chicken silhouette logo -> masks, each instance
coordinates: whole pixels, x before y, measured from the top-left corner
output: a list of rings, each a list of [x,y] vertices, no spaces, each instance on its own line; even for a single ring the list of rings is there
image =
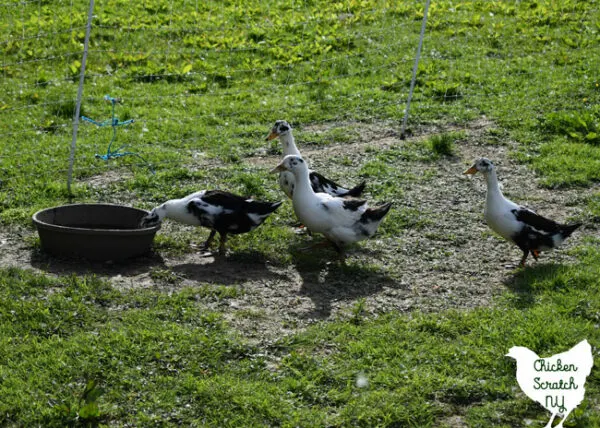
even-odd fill
[[[587,340],[583,340],[568,351],[545,358],[540,358],[536,353],[525,347],[517,346],[512,347],[506,356],[514,358],[517,364],[516,376],[519,386],[528,397],[538,402],[553,414],[545,428],[550,428],[557,415],[561,415],[562,419],[556,428],[562,428],[564,422],[572,411],[580,404],[584,397],[585,391],[584,385],[593,365],[592,349]]]

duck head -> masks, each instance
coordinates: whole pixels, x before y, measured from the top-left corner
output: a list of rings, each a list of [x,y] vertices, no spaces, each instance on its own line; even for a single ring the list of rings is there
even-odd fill
[[[145,216],[140,220],[139,227],[142,228],[152,227],[161,222],[167,214],[167,204],[163,204],[153,209]]]
[[[495,167],[493,163],[489,159],[485,158],[479,158],[470,168],[463,172],[463,174],[471,175],[475,174],[479,172],[486,174],[492,171]]]
[[[269,141],[275,138],[289,134],[291,132],[292,128],[288,122],[284,120],[277,120],[271,130],[269,134],[266,138],[266,141]]]
[[[284,171],[290,171],[293,173],[302,169],[308,169],[306,163],[301,156],[295,155],[288,155],[283,158],[282,162],[269,172],[276,173]]]

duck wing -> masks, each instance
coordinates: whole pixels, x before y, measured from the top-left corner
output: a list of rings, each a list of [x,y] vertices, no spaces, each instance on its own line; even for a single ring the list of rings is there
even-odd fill
[[[247,232],[253,229],[259,225],[273,212],[283,203],[278,201],[274,203],[268,202],[256,201],[224,191],[215,190],[213,191],[207,191],[202,197],[193,199],[188,204],[188,210],[194,215],[199,218],[203,225],[217,230],[221,233],[225,232],[237,234]]]
[[[314,171],[310,171],[309,176],[312,188],[315,193],[326,193],[335,196],[343,197],[344,196],[350,196],[357,197],[363,192],[366,184],[364,181],[358,185],[350,189],[345,188],[320,174]]]
[[[388,203],[372,208],[368,207],[366,201],[353,198],[330,197],[331,199],[321,202],[330,214],[329,223],[329,229],[323,232],[327,238],[338,245],[344,245],[371,237],[375,234],[379,225],[383,218],[389,211],[392,204]],[[324,194],[319,195],[329,196]]]
[[[546,234],[553,234],[561,231],[561,224],[537,214],[533,211],[524,207],[519,207],[519,208],[511,210],[517,221],[521,222],[538,232]]]
[[[221,207],[227,212],[236,212],[248,214],[255,214],[262,215],[269,214],[276,210],[282,203],[281,201],[275,202],[256,201],[251,198],[241,196],[225,191],[213,190],[215,191],[207,191],[201,199],[205,202],[212,205]]]
[[[367,201],[362,199],[336,197],[323,193],[318,193],[319,198],[323,216],[328,217],[331,226],[342,227],[352,227],[360,220],[362,215],[367,209]]]
[[[245,205],[249,198],[237,195],[229,192],[218,190],[211,190],[206,192],[199,198],[206,203],[211,205],[218,206],[222,207],[227,210],[237,211],[242,209]]]
[[[563,225],[539,215],[532,211],[523,207],[511,210],[516,219],[523,225],[520,231],[511,238],[523,251],[534,250],[543,250],[557,247],[578,228],[583,224],[579,223]]]
[[[216,229],[219,229],[219,224],[225,214],[233,212],[231,209],[226,211],[222,205],[208,202],[202,197],[196,197],[187,201],[186,206],[188,212],[198,219],[199,223],[203,226]]]

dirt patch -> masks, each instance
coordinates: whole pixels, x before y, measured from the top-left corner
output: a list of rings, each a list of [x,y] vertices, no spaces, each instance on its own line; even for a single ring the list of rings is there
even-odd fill
[[[16,265],[54,274],[91,272],[107,278],[119,288],[163,287],[169,289],[201,284],[240,288],[235,298],[206,300],[206,307],[220,310],[246,338],[259,342],[266,342],[297,331],[318,320],[350,317],[359,305],[372,315],[393,311],[406,312],[414,310],[437,311],[449,308],[468,308],[489,305],[494,296],[505,291],[521,255],[518,249],[493,235],[483,221],[485,183],[481,176],[469,178],[461,174],[477,157],[486,156],[496,163],[506,196],[561,222],[580,215],[584,209],[576,202],[598,189],[574,190],[550,190],[539,187],[535,175],[527,168],[514,162],[508,154],[517,147],[514,141],[504,141],[488,144],[484,134],[494,125],[484,117],[460,129],[466,135],[456,147],[455,155],[426,163],[399,160],[394,166],[415,177],[422,177],[425,168],[430,177],[426,180],[415,180],[402,185],[402,198],[398,200],[395,209],[412,209],[423,220],[421,228],[406,228],[396,236],[370,240],[352,248],[347,267],[333,262],[334,252],[319,249],[322,259],[307,258],[293,247],[294,262],[286,267],[273,264],[257,253],[234,254],[225,259],[203,257],[194,249],[182,257],[151,256],[125,265],[106,264],[88,265],[54,260],[45,256],[24,242],[32,242],[33,231],[0,234],[0,266]],[[412,144],[432,133],[458,129],[454,127],[431,128],[407,140],[399,140],[399,130],[389,124],[351,125],[360,137],[350,143],[321,146],[305,146],[298,140],[299,149],[325,172],[336,172],[332,160],[343,154],[359,161],[374,149],[380,150]],[[580,243],[586,233],[585,228],[569,239],[561,250],[544,253],[539,263],[571,263],[567,249]],[[278,163],[279,156],[258,156],[244,160],[255,165],[271,167]],[[172,283],[162,281],[152,274],[158,269],[169,273]],[[169,233],[170,228],[164,228],[160,233]]]
[[[30,243],[34,240],[34,235],[32,231],[18,228],[20,229],[0,230],[0,267],[10,267],[31,268],[31,252],[32,246]]]
[[[93,187],[100,188],[107,187],[112,184],[117,183],[129,179],[133,177],[133,173],[130,171],[123,168],[119,168],[121,169],[109,170],[78,181],[79,183],[88,185]]]

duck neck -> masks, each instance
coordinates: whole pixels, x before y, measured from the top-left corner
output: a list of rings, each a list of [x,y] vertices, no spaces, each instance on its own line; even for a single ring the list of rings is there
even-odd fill
[[[290,131],[280,136],[280,140],[283,148],[283,152],[284,156],[291,155],[300,155],[300,153],[296,145],[295,146],[295,141],[293,135],[291,131]]]
[[[295,174],[296,187],[293,194],[293,198],[304,198],[314,194],[310,181],[309,173],[308,168],[304,168],[295,170]]]
[[[497,176],[495,169],[493,169],[486,174],[485,175],[487,183],[487,190],[486,199],[488,204],[495,200],[503,198],[503,195],[500,189]]]

